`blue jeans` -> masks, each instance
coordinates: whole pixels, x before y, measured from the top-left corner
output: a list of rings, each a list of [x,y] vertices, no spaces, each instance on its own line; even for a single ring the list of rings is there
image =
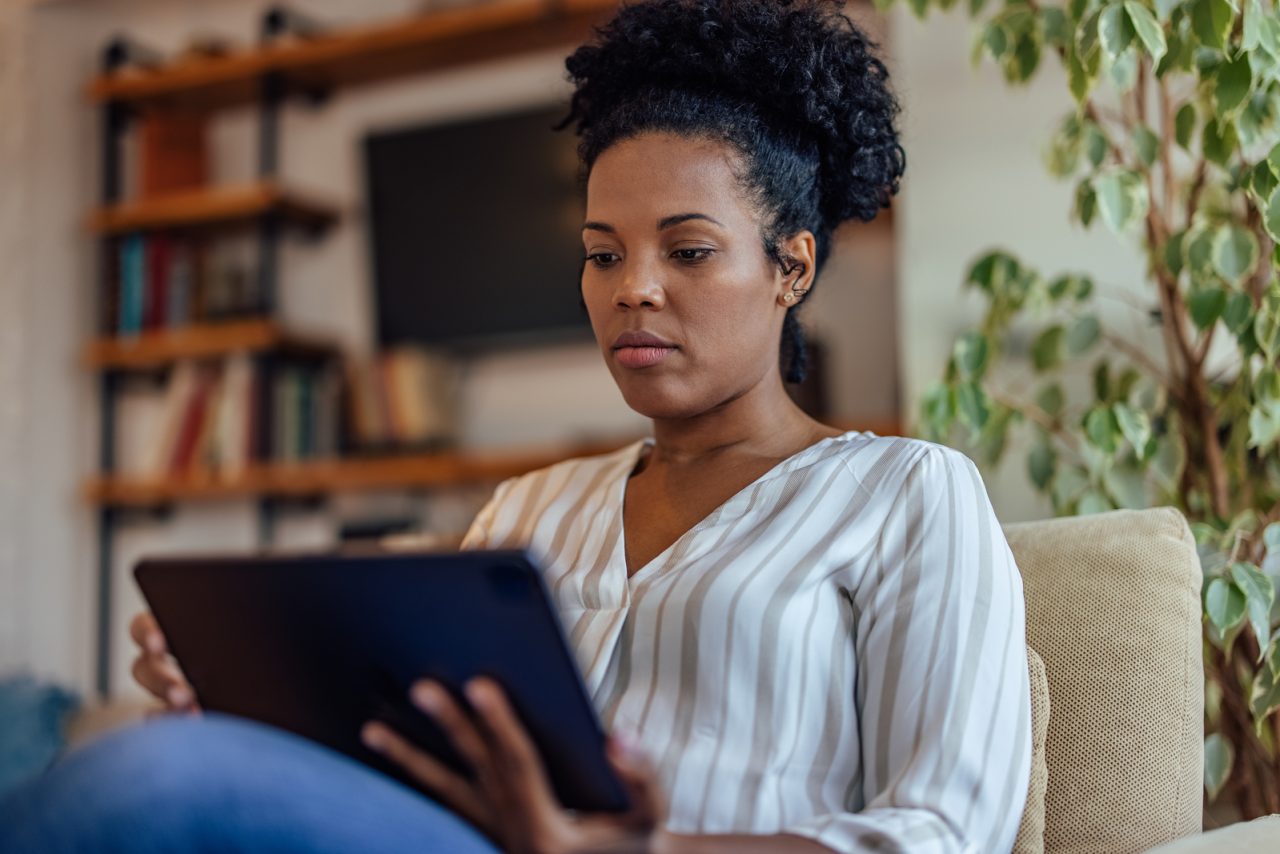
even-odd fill
[[[443,852],[450,854],[496,854],[492,844],[465,822],[422,795],[350,759],[293,735],[240,719],[210,714],[200,717],[166,718],[116,731],[66,756],[45,774],[0,801],[0,852],[7,854],[112,851],[138,852]]]

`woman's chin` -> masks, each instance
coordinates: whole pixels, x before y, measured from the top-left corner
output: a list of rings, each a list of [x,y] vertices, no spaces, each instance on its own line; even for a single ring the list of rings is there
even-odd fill
[[[697,399],[686,390],[682,393],[678,390],[663,387],[665,383],[629,383],[620,386],[620,390],[627,405],[636,412],[650,419],[676,419],[692,417],[705,409]]]

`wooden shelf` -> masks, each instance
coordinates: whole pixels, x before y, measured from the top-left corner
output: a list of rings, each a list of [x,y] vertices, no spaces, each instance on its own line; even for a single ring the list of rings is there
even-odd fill
[[[440,11],[373,26],[340,30],[307,39],[291,39],[263,47],[234,52],[224,56],[182,58],[155,70],[129,69],[93,79],[87,93],[92,102],[118,102],[143,107],[207,110],[246,105],[259,99],[263,75],[280,74],[291,92],[318,90],[369,83],[405,75],[585,41],[593,26],[602,23],[617,9],[617,0],[513,0],[481,6]]]
[[[94,369],[146,370],[164,367],[178,360],[214,358],[240,352],[280,351],[302,356],[324,356],[337,352],[333,345],[319,339],[285,332],[274,321],[257,319],[186,327],[143,333],[136,336],[98,339],[87,346],[83,356],[84,365]]]
[[[338,218],[336,208],[270,182],[258,182],[241,186],[213,187],[101,208],[91,214],[88,224],[90,230],[103,236],[162,230],[212,230],[247,226],[266,214],[276,214],[287,224],[316,231],[331,224]]]
[[[434,488],[495,482],[540,468],[571,457],[602,453],[621,447],[627,441],[597,442],[540,449],[493,452],[465,451],[378,458],[357,458],[289,464],[258,465],[232,480],[206,474],[167,479],[97,478],[87,484],[84,495],[95,504],[116,507],[149,507],[177,502],[223,500],[254,497],[301,498],[344,492],[357,492],[391,488]]]
[[[481,452],[465,451],[398,456],[342,459],[304,463],[258,465],[231,481],[208,473],[168,479],[98,478],[86,484],[85,495],[90,502],[103,506],[145,508],[180,502],[227,500],[249,498],[301,498],[393,488],[439,488],[471,484],[492,483],[543,467],[568,458],[609,452],[636,440],[632,437],[538,449]],[[832,425],[848,430],[869,430],[885,436],[899,434],[897,422],[853,422],[836,420]]]

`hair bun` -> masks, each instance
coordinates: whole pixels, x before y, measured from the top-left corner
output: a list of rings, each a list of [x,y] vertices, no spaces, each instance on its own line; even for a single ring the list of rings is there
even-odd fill
[[[900,107],[889,87],[886,67],[874,52],[875,44],[843,13],[839,0],[647,0],[623,5],[616,17],[596,31],[597,38],[571,55],[565,65],[577,88],[565,123],[576,122],[577,133],[585,133],[615,106],[644,89],[664,88],[714,92],[750,104],[773,129],[818,155],[819,209],[830,228],[848,219],[871,220],[898,190],[906,159],[893,123]]]

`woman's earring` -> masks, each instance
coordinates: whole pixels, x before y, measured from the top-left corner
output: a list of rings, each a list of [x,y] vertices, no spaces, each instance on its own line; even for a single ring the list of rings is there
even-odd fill
[[[783,296],[783,300],[788,303],[791,303],[795,298],[793,293],[787,293]]]

